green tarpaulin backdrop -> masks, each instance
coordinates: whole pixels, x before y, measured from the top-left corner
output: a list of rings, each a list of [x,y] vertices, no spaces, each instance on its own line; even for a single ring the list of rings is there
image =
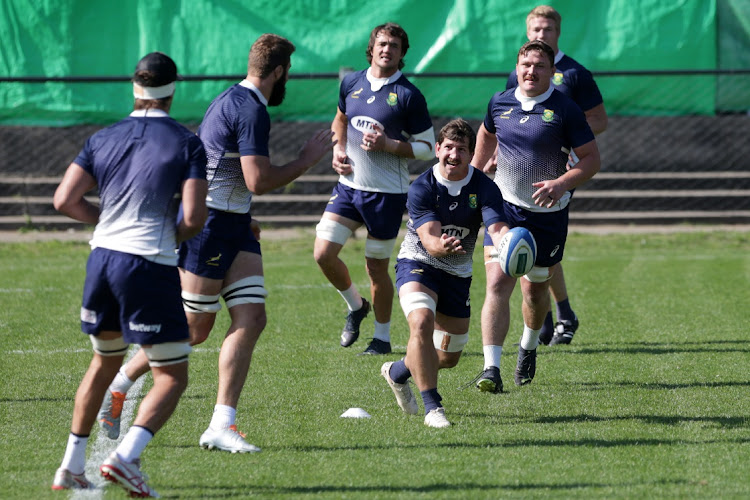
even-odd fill
[[[337,73],[341,67],[364,68],[367,64],[364,53],[371,28],[385,21],[399,22],[409,33],[411,46],[406,57],[405,72],[419,74],[412,79],[424,91],[432,115],[481,118],[491,94],[505,87],[504,77],[429,77],[429,73],[507,73],[513,69],[518,48],[525,40],[525,16],[537,2],[510,0],[380,0],[376,1],[320,0],[124,0],[116,3],[90,0],[0,0],[0,77],[129,77],[139,57],[157,49],[173,56],[182,75],[245,75],[248,47],[261,33],[272,32],[288,37],[297,45],[291,75]],[[606,74],[619,71],[750,69],[750,3],[746,0],[558,0],[548,2],[563,14],[560,48],[597,74],[609,114],[712,114],[718,111],[744,111],[750,108],[750,75],[711,75],[626,76]],[[133,107],[130,83],[10,82],[0,82],[0,124],[49,125],[110,122],[119,119]],[[294,79],[290,83],[285,103],[272,111],[275,119],[330,120],[336,111],[338,83],[336,79]],[[211,99],[235,80],[179,82],[172,114],[181,121],[199,121]]]

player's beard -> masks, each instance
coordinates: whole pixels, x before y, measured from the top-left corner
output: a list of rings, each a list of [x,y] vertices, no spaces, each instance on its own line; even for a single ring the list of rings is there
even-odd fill
[[[285,75],[277,81],[274,85],[270,96],[268,102],[269,106],[279,106],[283,101],[285,97],[286,89],[286,72]]]

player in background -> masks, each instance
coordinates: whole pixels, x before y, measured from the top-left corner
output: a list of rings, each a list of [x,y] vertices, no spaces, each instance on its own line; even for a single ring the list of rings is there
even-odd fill
[[[82,330],[90,336],[94,351],[93,359],[76,393],[72,424],[65,455],[52,484],[52,490],[92,488],[84,473],[87,441],[108,386],[118,372],[130,343],[141,344],[147,367],[153,373],[153,386],[141,403],[135,421],[122,441],[100,467],[102,476],[119,484],[134,497],[158,496],[146,483],[140,468],[140,455],[154,435],[171,416],[188,382],[189,331],[181,301],[176,249],[178,242],[189,239],[200,231],[206,219],[206,155],[200,139],[169,116],[177,75],[176,65],[166,54],[154,52],[139,60],[133,78],[134,110],[129,117],[93,135],[67,170],[54,196],[54,208],[69,217],[95,226],[85,278],[81,316]],[[99,208],[86,200],[83,195],[98,185],[101,202]],[[179,197],[182,201],[182,217],[178,220]]]
[[[523,45],[518,53],[516,69],[519,79],[518,87],[495,94],[489,102],[485,119],[477,135],[477,148],[472,164],[485,166],[485,173],[495,172],[495,181],[502,192],[509,225],[526,227],[533,235],[537,244],[537,260],[532,270],[522,278],[524,331],[520,343],[515,378],[516,385],[526,385],[534,378],[539,337],[549,306],[549,281],[558,263],[562,261],[568,226],[568,206],[573,190],[592,177],[600,169],[600,157],[594,136],[581,109],[570,99],[550,84],[555,71],[553,49],[543,41],[533,40]],[[503,343],[508,331],[510,318],[509,301],[517,280],[504,274],[492,254],[492,247],[485,246],[487,286],[481,321],[485,366],[477,381],[477,387],[484,392],[502,392],[503,387],[499,369]],[[573,151],[580,160],[573,166],[568,164],[568,156]],[[498,151],[496,164],[487,164],[496,146]]]
[[[222,297],[228,309],[231,321],[219,354],[217,398],[211,422],[199,441],[201,447],[234,452],[258,452],[259,448],[247,442],[236,427],[236,410],[248,372],[254,348],[266,324],[264,277],[258,228],[250,213],[252,195],[266,193],[291,182],[318,162],[334,145],[331,130],[320,130],[302,146],[298,158],[284,165],[272,165],[269,156],[269,138],[271,122],[267,106],[279,106],[284,99],[294,45],[288,39],[272,34],[264,34],[255,41],[249,52],[247,78],[222,92],[210,105],[198,130],[207,152],[208,205],[209,213],[205,227],[200,234],[180,247],[179,262],[183,301],[193,345],[204,342],[213,327]],[[114,440],[119,434],[121,406],[128,389],[144,371],[142,353],[138,353],[120,371],[111,386],[99,416],[100,425]]]
[[[365,257],[375,318],[374,337],[362,354],[386,354],[391,352],[390,325],[394,292],[389,270],[390,257],[402,222],[409,183],[408,158],[427,160],[433,158],[434,132],[424,96],[401,72],[409,45],[407,34],[398,24],[386,23],[372,29],[366,53],[370,68],[345,76],[340,86],[338,109],[331,126],[338,142],[334,149],[332,167],[341,176],[318,225],[313,256],[323,273],[344,299],[349,311],[341,336],[340,346],[349,347],[358,339],[361,321],[369,314],[371,304],[362,297],[351,279],[347,266],[339,257],[341,249],[355,230],[364,224],[368,233],[365,249]]]
[[[608,118],[601,93],[592,75],[586,68],[558,49],[558,43],[561,31],[561,16],[552,6],[540,5],[530,11],[526,18],[527,36],[529,40],[542,40],[550,46],[555,53],[555,64],[556,70],[552,78],[552,86],[574,100],[584,112],[587,121],[595,136],[607,130]],[[546,345],[570,344],[580,322],[570,305],[562,266],[560,262],[554,266],[550,280],[550,291],[556,306],[557,322],[553,324],[552,309],[548,311],[540,336],[540,342]],[[518,83],[515,69],[508,78],[506,89],[515,88]],[[569,163],[574,165],[577,160],[574,152],[569,156]]]
[[[438,162],[433,168],[420,175],[409,188],[407,205],[409,216],[406,235],[399,252],[396,268],[400,302],[410,328],[410,334],[405,358],[396,362],[387,362],[381,366],[381,375],[386,379],[403,411],[408,414],[418,414],[417,403],[407,381],[413,376],[424,403],[426,426],[441,428],[449,426],[437,387],[439,369],[456,367],[467,340],[470,320],[470,290],[473,262],[472,254],[483,222],[494,249],[508,229],[503,210],[502,197],[496,185],[483,173],[469,164],[475,146],[476,134],[466,120],[454,119],[440,130],[435,148]]]

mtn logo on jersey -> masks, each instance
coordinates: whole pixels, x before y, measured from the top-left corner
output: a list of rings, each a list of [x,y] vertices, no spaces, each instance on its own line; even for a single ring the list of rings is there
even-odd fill
[[[552,83],[557,86],[561,85],[563,82],[563,73],[559,72],[556,72],[552,78]]]
[[[542,120],[546,122],[550,122],[553,120],[554,116],[554,111],[549,109],[545,109],[542,115]]]
[[[374,126],[378,126],[382,130],[386,129],[380,122],[370,117],[361,115],[360,116],[356,116],[351,119],[351,123],[354,128],[359,131],[363,133],[369,133],[375,131]]]
[[[392,92],[388,95],[387,102],[390,106],[393,106],[397,104],[397,94]]]
[[[470,234],[470,230],[469,228],[452,225],[447,225],[442,227],[441,231],[448,236],[452,236],[458,239],[462,240],[466,238]]]
[[[352,98],[357,99],[358,99],[360,94],[363,90],[363,88],[359,88],[358,90],[354,91],[351,95]]]
[[[511,114],[514,108],[511,108],[505,112],[502,113],[500,117],[502,118],[500,119],[509,119],[510,117],[509,115]]]

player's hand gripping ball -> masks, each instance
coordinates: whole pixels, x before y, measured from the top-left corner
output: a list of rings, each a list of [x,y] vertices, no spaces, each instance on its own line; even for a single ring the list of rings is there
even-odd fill
[[[501,268],[506,275],[516,278],[520,277],[530,272],[536,260],[537,248],[535,240],[533,236],[526,228],[520,227],[514,227],[507,232],[501,240],[497,248],[497,259],[500,264]]]

